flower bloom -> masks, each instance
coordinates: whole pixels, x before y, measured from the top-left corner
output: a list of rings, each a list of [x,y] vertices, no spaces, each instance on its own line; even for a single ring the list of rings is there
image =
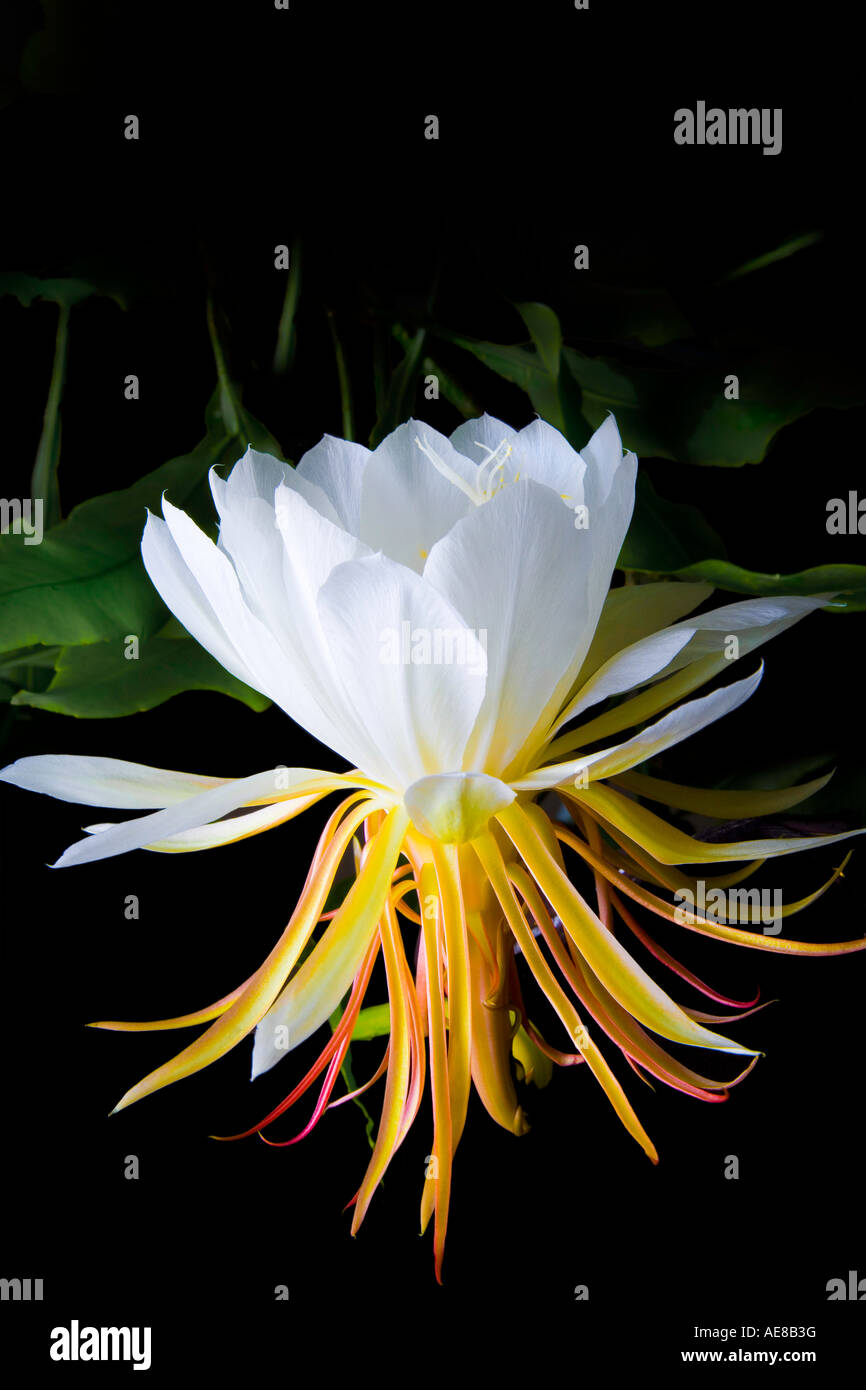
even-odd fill
[[[148,813],[119,823],[94,825],[57,863],[82,863],[138,848],[167,852],[205,850],[280,825],[334,792],[343,793],[322,834],[291,919],[261,967],[222,1000],[186,1016],[142,1024],[103,1022],[98,1027],[132,1030],[208,1025],[195,1041],[126,1092],[116,1110],[210,1064],[255,1030],[252,1075],[262,1074],[322,1026],[345,1000],[341,1020],[314,1065],[279,1106],[248,1132],[260,1132],[325,1074],[307,1133],[328,1105],[380,952],[387,980],[391,1027],[382,1064],[366,1086],[385,1076],[382,1112],[371,1160],[354,1200],[353,1233],[420,1108],[429,1064],[434,1141],[420,1201],[422,1231],[433,1216],[435,1267],[440,1276],[452,1170],[473,1083],[492,1118],[515,1135],[528,1129],[514,1075],[545,1081],[552,1065],[586,1064],[627,1130],[655,1163],[658,1155],[598,1042],[606,1037],[635,1069],[702,1100],[717,1101],[754,1066],[758,1053],[705,1026],[732,1021],[756,1002],[726,999],[655,943],[634,914],[634,904],[704,935],[772,951],[816,955],[863,950],[866,940],[807,944],[748,928],[761,920],[738,901],[725,914],[675,911],[669,896],[696,891],[695,866],[741,864],[707,882],[720,890],[740,882],[765,859],[848,838],[842,834],[710,843],[670,826],[645,801],[726,819],[776,814],[812,794],[826,778],[781,791],[712,792],[662,781],[635,768],[743,703],[757,686],[761,671],[687,699],[730,664],[732,635],[741,658],[830,598],[750,599],[687,618],[712,592],[707,585],[663,582],[607,590],[633,507],[637,459],[624,451],[612,416],[579,453],[540,419],[518,432],[486,415],[461,425],[450,438],[411,420],[373,451],[326,436],[294,469],[250,449],[225,480],[210,473],[221,528],[216,545],[170,502],[147,520],[141,551],[150,578],[177,619],[227,670],[265,695],[350,765],[343,774],[280,766],[237,780],[172,772],[109,759],[53,756],[23,758],[0,773],[7,782],[74,802]],[[635,936],[668,971],[736,1013],[714,1014],[677,1004],[628,952]],[[732,1082],[707,1079],[664,1050],[663,1040],[750,1058]],[[532,975],[560,1020],[550,1043],[524,1007],[521,972]],[[355,879],[338,909],[325,910],[338,867],[354,851]],[[537,799],[553,790],[569,814],[547,813]],[[583,865],[592,900],[574,886],[571,869]],[[781,912],[791,916],[825,891],[826,885]]]

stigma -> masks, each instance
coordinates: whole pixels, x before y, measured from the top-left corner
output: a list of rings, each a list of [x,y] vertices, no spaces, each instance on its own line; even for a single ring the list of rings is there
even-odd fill
[[[475,481],[470,483],[458,473],[425,441],[416,435],[415,443],[440,474],[465,494],[476,507],[489,502],[508,482],[517,481],[518,473],[513,479],[506,476],[506,463],[513,451],[511,444],[505,438],[493,449],[476,441],[477,446],[488,455],[478,466]]]

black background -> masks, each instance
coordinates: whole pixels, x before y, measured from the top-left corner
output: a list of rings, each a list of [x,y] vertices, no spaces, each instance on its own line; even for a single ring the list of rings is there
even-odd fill
[[[387,1381],[436,1365],[509,1368],[524,1350],[542,1380],[561,1356],[575,1379],[594,1357],[608,1369],[672,1370],[694,1326],[816,1325],[819,1371],[851,1364],[863,1324],[859,1304],[826,1303],[826,1280],[866,1268],[862,1215],[862,957],[792,962],[659,931],[659,938],[725,993],[779,1000],[734,1031],[767,1054],[725,1105],[707,1105],[641,1082],[613,1060],[662,1157],[653,1169],[580,1067],[524,1099],[533,1129],[519,1141],[497,1129],[474,1098],[456,1164],[443,1287],[434,1284],[430,1238],[417,1237],[417,1210],[431,1129],[426,1103],[353,1242],[346,1213],[369,1154],[358,1110],[342,1106],[293,1149],[208,1140],[257,1121],[315,1056],[315,1045],[250,1089],[248,1049],[108,1120],[122,1091],[173,1052],[169,1036],[124,1037],[83,1028],[93,1017],[157,1017],[198,1007],[229,990],[262,960],[290,913],[323,818],[315,809],[291,826],[205,856],[131,856],[54,874],[45,869],[86,822],[77,808],[8,789],[2,796],[6,1037],[3,1274],[45,1278],[45,1303],[2,1307],[6,1354],[59,1378],[75,1371],[47,1360],[48,1330],[70,1321],[153,1325],[155,1379],[243,1367],[250,1376],[328,1372],[336,1355]],[[863,129],[842,9],[728,5],[701,12],[660,5],[429,7],[301,5],[282,13],[263,3],[221,7],[84,6],[63,40],[47,91],[12,92],[2,116],[5,199],[0,267],[45,274],[98,272],[135,288],[132,311],[94,300],[74,312],[60,479],[64,506],[132,480],[197,443],[213,381],[203,309],[210,288],[230,330],[230,354],[248,383],[245,401],[295,459],[326,431],[340,433],[339,395],[324,307],[338,316],[352,365],[365,361],[371,303],[403,309],[435,297],[440,322],[500,342],[521,336],[509,299],[554,303],[571,333],[572,246],[588,241],[600,273],[625,281],[651,265],[682,293],[795,231],[825,228],[822,258],[804,262],[799,298],[767,296],[779,325],[805,322],[840,355],[861,355],[862,249],[854,212]],[[856,539],[827,538],[825,501],[859,485],[863,412],[824,410],[780,435],[760,467],[708,470],[649,460],[660,493],[737,516],[730,558],[768,572],[863,558]],[[695,768],[828,752],[860,765],[862,619],[819,614],[769,647],[766,679],[750,705],[679,751],[671,772],[696,781]],[[278,764],[339,766],[275,709],[259,715],[216,694],[189,694],[146,714],[100,723],[23,710],[6,720],[3,760],[44,751],[84,752],[226,776]],[[25,495],[50,369],[53,307],[2,300],[4,495]],[[676,148],[672,111],[697,101],[784,108],[784,150]],[[301,236],[305,259],[297,370],[285,381],[268,373],[284,283],[273,269],[273,246]],[[862,934],[862,850],[843,881],[799,922],[804,936],[839,940]],[[786,898],[823,880],[840,855],[833,847],[784,870]],[[503,382],[484,407],[519,425],[532,418],[526,399]],[[9,55],[33,19],[24,5],[11,8]],[[379,1042],[355,1047],[359,1079],[379,1063]],[[362,438],[374,415],[358,370],[356,405]],[[132,370],[142,377],[142,401],[124,402],[120,382]],[[415,1346],[411,1373],[391,1360],[404,1338]],[[459,418],[442,402],[427,414],[443,430]],[[126,113],[140,115],[142,140],[122,139]],[[422,139],[427,113],[440,115],[440,141]],[[140,895],[140,921],[122,915],[128,893]],[[740,1156],[740,1181],[723,1178],[728,1154]],[[128,1154],[140,1157],[140,1180],[123,1179]]]

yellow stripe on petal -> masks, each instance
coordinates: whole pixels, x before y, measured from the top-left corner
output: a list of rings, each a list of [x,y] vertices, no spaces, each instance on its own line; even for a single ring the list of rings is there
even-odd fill
[[[658,1162],[657,1151],[637,1117],[621,1085],[606,1060],[591,1039],[576,1010],[553,975],[524,919],[523,914],[507,874],[504,861],[492,834],[488,833],[473,843],[482,865],[499,900],[509,925],[537,982],[546,995],[628,1131],[654,1163]],[[536,833],[519,809],[512,805],[505,813],[509,820],[516,813],[527,825],[531,834]]]
[[[467,934],[461,888],[461,862],[456,845],[443,845],[433,841],[432,848],[442,914],[447,964],[448,1020],[448,1060],[452,1139],[452,1152],[456,1151],[464,1126],[471,1087],[471,999]]]
[[[434,1238],[434,1267],[437,1281],[441,1283],[441,1269],[449,1208],[453,1146],[452,1141],[442,963],[438,927],[438,887],[434,866],[427,862],[421,866],[419,876],[422,906],[423,934],[426,958],[427,1007],[434,1128],[432,1152],[422,1193],[421,1230],[425,1229],[431,1214],[435,1211]],[[437,914],[433,918],[425,909],[431,898],[437,901]]]
[[[526,1133],[529,1127],[522,1109],[519,1105],[510,1065],[513,1031],[508,1009],[504,1003],[494,1008],[485,1003],[495,985],[495,975],[478,945],[476,934],[471,934],[469,942],[469,952],[473,997],[477,1003],[472,1016],[471,1070],[473,1082],[488,1113],[497,1124],[518,1136]]]
[[[589,809],[596,816],[624,833],[663,864],[726,862],[763,857],[768,858],[839,842],[863,833],[863,828],[837,834],[805,837],[768,838],[724,843],[709,843],[698,840],[673,827],[656,815],[607,786],[596,784],[575,794],[575,800]],[[504,821],[507,810],[499,817]]]
[[[125,1093],[112,1114],[161,1088],[200,1070],[225,1054],[251,1031],[268,1010],[294,967],[318,919],[338,866],[358,826],[369,812],[369,802],[350,810],[321,855],[317,855],[296,909],[282,936],[243,992],[223,1015],[199,1038],[169,1062],[156,1069]],[[385,837],[378,856],[382,858],[391,848],[390,839],[396,839],[393,856],[394,862],[399,849],[397,830],[405,824],[405,814],[395,810],[391,815],[391,837]],[[388,881],[394,867],[389,857]],[[350,894],[342,907],[348,906]]]
[[[220,1016],[241,996],[251,983],[253,975],[236,989],[213,1004],[190,1014],[156,1021],[140,1022],[104,1021],[91,1023],[85,1026],[107,1030],[131,1032],[161,1031],[193,1026],[211,1021]]]
[[[745,922],[750,923],[764,921],[760,890],[753,888],[739,891],[727,896],[725,907],[713,906],[713,914],[709,919],[711,923]],[[849,851],[843,861],[823,884],[801,899],[773,908],[773,920],[786,918],[798,914],[821,898],[843,873],[854,851]],[[751,861],[741,873],[723,877],[714,876],[709,880],[702,880],[705,904],[716,890],[723,891],[752,874],[754,863],[763,864],[765,860]],[[679,905],[675,910],[675,919],[679,925],[699,924],[708,919],[698,913],[693,913],[684,905]],[[682,900],[687,892],[695,902],[698,880],[678,874],[681,881],[675,885],[674,892]],[[654,861],[633,844],[631,850],[639,868],[651,874],[656,866]],[[579,840],[568,832],[560,831],[561,838],[586,858],[584,847]],[[604,876],[617,887],[622,886],[621,876],[609,872]],[[751,902],[748,895],[753,892],[758,895],[756,903]],[[595,855],[600,855],[600,846],[596,845],[592,848]],[[740,894],[744,895],[743,912],[740,911]],[[594,824],[591,817],[585,817],[589,825]]]
[[[287,802],[283,801],[203,826],[188,830],[144,846],[146,850],[165,853],[180,853],[198,851],[234,843],[291,820],[329,794],[326,789],[311,795]]]
[[[659,1079],[671,1085],[682,1083],[682,1087],[694,1093],[703,1090],[723,1090],[744,1078],[756,1063],[756,1056],[732,1082],[720,1082],[707,1078],[685,1066],[665,1051],[604,988],[577,952],[570,958],[559,938],[533,881],[520,865],[509,866],[509,876],[531,911],[553,955],[575,992],[610,1038],[633,1060],[638,1062]]]
[[[570,832],[558,826],[557,835],[564,843],[568,844],[592,866],[605,875],[623,895],[630,897],[657,915],[704,935],[763,950],[792,954],[823,956],[852,953],[866,948],[866,937],[836,943],[804,942],[769,935],[760,935],[723,924],[692,916],[682,908],[676,917],[676,909],[645,889],[641,885],[618,873],[603,859],[598,858],[586,845]],[[833,872],[830,879],[811,895],[781,910],[780,915],[791,914],[809,905],[823,895],[842,873],[850,855]],[[717,888],[748,875],[744,873],[710,880]],[[686,885],[694,884],[695,880],[683,879]]]
[[[574,888],[567,876],[547,851],[540,837],[523,811],[517,806],[510,806],[500,813],[498,820],[508,834],[542,892],[552,905],[578,950],[604,986],[639,1022],[671,1041],[746,1055],[759,1055],[754,1051],[703,1028],[686,1015],[628,953],[619,941],[603,925]]]
[[[620,1043],[626,1050],[631,1046],[633,1058],[661,1080],[665,1080],[670,1084],[682,1083],[685,1087],[708,1091],[723,1091],[743,1080],[757,1063],[758,1057],[754,1055],[742,1071],[729,1081],[720,1081],[706,1077],[686,1066],[663,1049],[604,988],[588,968],[579,964],[574,967],[582,978],[584,984],[594,995],[612,1023],[622,1034],[625,1041]]]
[[[731,664],[723,655],[710,655],[695,661],[673,675],[657,683],[633,698],[625,701],[603,714],[554,740],[544,752],[545,761],[552,763],[558,762],[569,753],[629,728],[643,723],[711,679],[716,674]]]
[[[304,1041],[332,1014],[349,987],[374,934],[391,889],[391,881],[408,818],[402,807],[395,807],[390,817],[365,845],[359,875],[325,933],[282,992],[266,1023],[285,1026],[289,1029],[290,1049]]]
[[[619,833],[612,826],[605,826],[610,838],[625,851],[622,855],[605,846],[605,859],[612,869],[621,869],[625,873],[643,881],[661,885],[672,891],[687,888],[694,892],[697,881],[696,876],[684,874],[673,866],[663,865],[641,853],[635,843]],[[766,861],[762,858],[748,862],[739,869],[728,874],[702,877],[706,888],[726,888],[739,884],[763,867]],[[636,857],[640,852],[641,864]]]
[[[387,902],[380,926],[380,930],[390,1006],[390,1040],[386,1086],[380,1122],[372,1155],[357,1196],[351,1228],[352,1236],[356,1234],[363,1220],[374,1192],[386,1170],[402,1137],[402,1121],[410,1082],[411,1056],[409,1018],[405,993],[405,984],[400,964],[397,938],[399,934],[393,907]]]
[[[630,770],[611,779],[614,784],[638,795],[677,809],[726,820],[771,815],[791,808],[822,789],[831,779],[832,773],[794,787],[772,790],[747,790],[707,789],[681,785]]]

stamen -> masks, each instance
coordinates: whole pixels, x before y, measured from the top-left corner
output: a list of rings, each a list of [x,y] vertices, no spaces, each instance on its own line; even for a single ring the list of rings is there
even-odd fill
[[[513,451],[513,446],[505,438],[493,449],[479,441],[475,441],[476,446],[484,450],[488,456],[479,466],[477,487],[483,501],[489,501],[498,489],[493,487],[493,479],[503,474],[506,461]],[[500,452],[505,449],[504,455],[500,459]]]
[[[415,443],[440,474],[467,496],[475,506],[480,506],[489,501],[505,484],[505,463],[514,450],[505,438],[494,449],[478,441],[474,442],[486,452],[487,456],[478,467],[477,480],[474,485],[463,478],[425,441],[416,435]]]
[[[475,505],[479,505],[479,499],[474,489],[454,470],[444,460],[439,457],[431,447],[418,436],[414,439],[419,448],[441,475],[463,492]]]

